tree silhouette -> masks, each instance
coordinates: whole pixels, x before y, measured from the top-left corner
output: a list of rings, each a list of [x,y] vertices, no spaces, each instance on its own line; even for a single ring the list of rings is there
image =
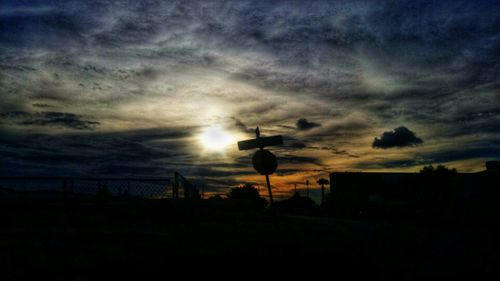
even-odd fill
[[[325,185],[329,184],[329,181],[326,179],[322,178],[317,181],[317,182],[320,186],[321,185],[322,194],[322,198],[321,201],[323,205],[325,202]]]
[[[266,206],[267,202],[264,198],[261,197],[257,189],[250,184],[245,184],[245,185],[233,188],[231,190],[227,196],[229,199],[234,200],[238,200],[246,203],[258,208]]]
[[[218,201],[222,201],[224,199],[220,196],[222,195],[217,194],[215,195],[213,195],[208,198],[208,200]]]
[[[452,176],[457,174],[457,170],[455,168],[451,168],[451,169],[443,165],[438,165],[435,169],[433,165],[427,165],[429,166],[424,166],[420,171],[420,173],[428,175],[433,177],[440,178]]]

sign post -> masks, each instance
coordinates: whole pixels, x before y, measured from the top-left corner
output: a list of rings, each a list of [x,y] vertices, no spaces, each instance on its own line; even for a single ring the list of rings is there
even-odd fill
[[[252,160],[253,166],[256,171],[260,174],[265,175],[269,194],[270,205],[273,206],[273,199],[269,177],[270,174],[274,173],[278,165],[276,157],[269,150],[265,150],[264,147],[268,146],[272,146],[279,145],[283,144],[282,136],[280,135],[268,137],[260,137],[260,131],[258,126],[255,130],[256,138],[248,140],[241,141],[237,143],[239,150],[246,150],[258,148],[259,150],[253,155]]]

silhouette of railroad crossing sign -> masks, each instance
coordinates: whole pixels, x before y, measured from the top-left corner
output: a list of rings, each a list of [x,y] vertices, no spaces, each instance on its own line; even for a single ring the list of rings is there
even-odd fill
[[[254,155],[252,158],[252,162],[254,169],[262,175],[269,175],[275,172],[276,169],[278,165],[277,160],[274,154],[273,154],[268,150],[258,150]]]
[[[237,142],[239,150],[246,150],[258,148],[259,150],[253,155],[252,160],[253,166],[256,171],[260,174],[265,175],[268,189],[269,193],[270,205],[273,205],[273,199],[269,177],[269,175],[274,173],[278,165],[276,157],[269,150],[265,150],[264,147],[270,146],[283,145],[283,140],[281,135],[274,136],[268,137],[260,137],[260,131],[258,126],[255,130],[256,138],[248,140],[241,141]]]

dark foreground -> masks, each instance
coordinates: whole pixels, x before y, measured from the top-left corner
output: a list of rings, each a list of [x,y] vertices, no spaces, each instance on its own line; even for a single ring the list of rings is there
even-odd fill
[[[26,278],[34,274],[40,277],[46,275],[53,279],[78,280],[96,280],[103,274],[120,275],[175,271],[173,264],[189,263],[196,268],[195,264],[210,261],[202,256],[233,256],[237,257],[268,256],[280,256],[294,264],[315,260],[327,261],[329,265],[327,272],[349,272],[351,276],[368,275],[374,278],[396,278],[443,275],[452,276],[480,272],[484,274],[500,268],[499,255],[493,248],[498,236],[496,229],[484,225],[450,226],[406,224],[402,223],[394,224],[372,221],[345,220],[336,218],[291,215],[238,209],[207,202],[196,206],[158,200],[129,200],[102,205],[96,204],[61,205],[42,202],[3,203],[0,212],[1,225],[0,232],[0,267],[5,281]],[[259,268],[261,259],[253,259],[254,263],[251,267]],[[225,263],[218,262],[217,267],[226,267]]]

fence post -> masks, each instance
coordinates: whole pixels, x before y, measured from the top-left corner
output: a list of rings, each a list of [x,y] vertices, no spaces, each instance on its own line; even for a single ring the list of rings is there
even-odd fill
[[[66,179],[61,180],[63,181],[63,198],[65,202],[66,200],[67,194],[67,190]]]
[[[64,178],[63,181],[63,207],[65,211],[67,210],[68,202],[68,192],[67,179]]]

